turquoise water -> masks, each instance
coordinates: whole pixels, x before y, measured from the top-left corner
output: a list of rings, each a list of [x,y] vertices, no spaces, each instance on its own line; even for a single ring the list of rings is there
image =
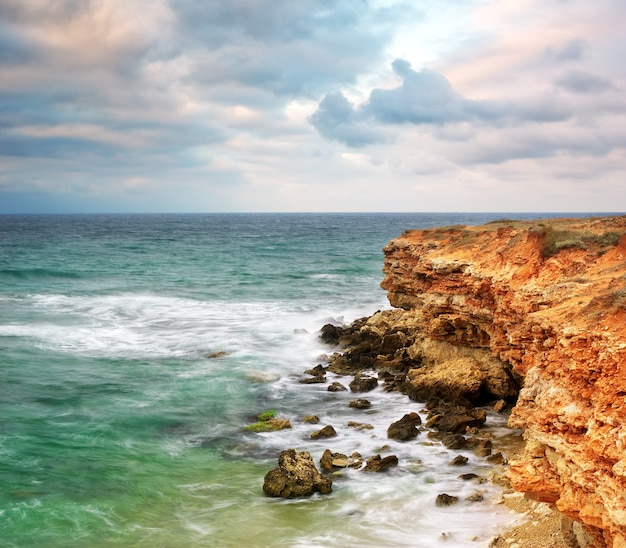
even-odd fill
[[[430,546],[447,530],[454,546],[485,544],[492,530],[512,517],[486,504],[439,510],[432,502],[442,489],[468,495],[476,488],[458,483],[458,470],[446,471],[452,453],[422,441],[392,447],[402,464],[391,474],[373,476],[351,471],[335,482],[333,495],[300,501],[267,499],[261,490],[264,474],[275,466],[279,450],[290,447],[310,451],[317,461],[324,449],[369,455],[386,442],[387,424],[420,406],[400,396],[377,391],[367,395],[375,404],[365,417],[376,429],[365,434],[340,427],[353,417],[347,406],[351,394],[330,395],[323,386],[298,384],[296,375],[317,363],[316,357],[327,350],[315,335],[323,323],[348,321],[389,306],[380,287],[383,245],[407,228],[486,222],[503,214],[262,214],[226,214],[222,215],[0,216],[0,547],[203,546]],[[241,431],[257,413],[274,408],[295,425],[291,430],[261,435]],[[338,438],[319,443],[307,440],[313,428],[300,420],[311,412],[340,429]],[[478,471],[485,464],[470,462]]]

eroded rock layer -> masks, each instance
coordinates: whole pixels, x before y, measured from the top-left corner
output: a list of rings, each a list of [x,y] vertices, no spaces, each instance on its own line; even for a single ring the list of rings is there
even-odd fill
[[[425,336],[417,356],[412,356],[423,366],[408,375],[410,381],[428,374],[429,353],[439,354],[438,362],[463,359],[468,365],[467,390],[486,390],[480,373],[491,367],[505,371],[508,365],[512,374],[524,382],[510,420],[511,427],[523,428],[527,442],[524,455],[510,465],[509,476],[514,487],[535,499],[554,504],[563,514],[583,525],[577,529],[580,543],[589,546],[626,546],[626,216],[586,219],[556,219],[532,222],[500,221],[477,227],[452,227],[406,232],[385,247],[384,282],[391,305],[410,311]],[[506,397],[511,381],[505,374],[501,386],[491,386],[488,392]]]

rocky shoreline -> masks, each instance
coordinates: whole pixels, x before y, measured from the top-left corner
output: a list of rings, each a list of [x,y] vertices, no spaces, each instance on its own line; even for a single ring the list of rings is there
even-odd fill
[[[405,310],[387,310],[359,319],[347,326],[327,324],[320,330],[320,338],[335,351],[320,357],[321,363],[303,372],[298,382],[303,385],[324,384],[329,392],[349,392],[355,397],[347,404],[357,412],[372,407],[366,393],[381,387],[388,392],[400,392],[408,399],[424,403],[423,417],[414,412],[406,413],[388,426],[387,436],[390,440],[409,441],[421,436],[450,450],[467,451],[493,465],[493,477],[485,478],[473,473],[462,473],[469,459],[460,453],[447,464],[458,469],[460,479],[478,485],[489,480],[506,487],[503,471],[507,460],[497,446],[502,445],[489,431],[483,431],[489,409],[496,413],[508,414],[517,397],[519,388],[518,381],[505,364],[500,365],[481,351],[468,356],[460,349],[425,346],[423,336],[417,327],[415,315]],[[356,451],[346,455],[325,449],[317,467],[309,452],[290,448],[282,451],[278,459],[278,466],[265,475],[263,489],[268,496],[290,498],[331,493],[334,474],[348,468],[368,473],[382,473],[398,465],[398,457],[393,454],[362,455]],[[460,502],[454,493],[439,493],[433,501],[436,506],[448,506]],[[337,435],[333,425],[326,425],[311,433],[310,439],[332,438]],[[291,428],[289,421],[274,423],[276,419],[269,416],[266,422],[269,429]],[[355,420],[348,422],[348,427],[367,431],[372,425]],[[478,489],[464,500],[471,503],[484,501],[482,492]],[[301,420],[315,425],[319,420],[316,415],[308,415]],[[423,375],[410,374],[421,368],[425,369]],[[468,362],[472,368],[468,375]]]
[[[379,386],[425,404],[423,417],[404,416],[396,429],[409,437],[416,431],[449,448],[463,448],[506,469],[506,481],[526,498],[511,492],[501,502],[523,511],[532,527],[522,526],[492,540],[492,546],[576,546],[591,548],[626,547],[626,399],[626,375],[622,372],[626,361],[626,216],[525,222],[504,220],[477,227],[451,227],[407,232],[385,247],[384,287],[394,310],[379,311],[348,326],[324,325],[321,338],[336,349],[303,375],[302,384],[325,384],[330,373],[340,379],[328,384],[328,391],[352,391],[365,401],[367,392]],[[493,450],[493,441],[480,434],[488,408],[510,415],[509,426],[524,432],[525,445],[516,455]],[[370,457],[339,455],[326,454],[322,474],[331,474],[336,465],[363,467]],[[454,503],[454,496],[441,492],[440,504]]]
[[[522,381],[518,399],[512,410],[509,425],[524,430],[525,450],[509,463],[507,474],[513,487],[535,501],[548,503],[568,519],[566,534],[581,546],[598,548],[626,546],[626,404],[626,377],[623,370],[626,359],[626,216],[579,219],[549,219],[541,221],[498,221],[475,227],[445,227],[436,229],[409,231],[386,245],[383,284],[392,305],[416,314],[426,342],[443,343],[473,351],[485,351],[494,359],[509,366],[511,374]]]

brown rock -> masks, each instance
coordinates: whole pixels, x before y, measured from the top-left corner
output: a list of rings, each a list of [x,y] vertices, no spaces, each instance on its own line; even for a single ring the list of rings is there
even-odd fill
[[[476,492],[471,495],[470,495],[464,499],[467,501],[472,502],[479,502],[484,500],[484,496],[482,492]]]
[[[357,451],[350,456],[340,453],[334,453],[327,449],[322,456],[320,460],[320,465],[323,471],[330,472],[334,470],[345,468],[361,468],[363,461],[362,457]]]
[[[462,466],[467,464],[468,460],[468,458],[461,455],[459,455],[452,459],[449,464],[455,466]]]
[[[371,402],[365,399],[358,399],[356,400],[350,401],[349,406],[350,408],[363,409],[368,409],[372,406]]]
[[[327,425],[321,429],[311,434],[309,438],[313,439],[328,438],[337,436],[337,433],[333,426]]]
[[[418,426],[421,425],[421,419],[418,413],[411,412],[413,413],[406,414],[399,420],[390,425],[387,430],[387,437],[393,439],[404,441],[418,437],[419,431]]]
[[[441,431],[457,433],[464,432],[469,428],[481,426],[486,420],[487,414],[484,409],[474,408],[458,405],[444,403],[440,403],[430,410],[427,419],[426,427],[435,428]]]
[[[365,423],[360,423],[353,421],[349,421],[347,425],[349,427],[354,428],[360,430],[370,430],[374,428],[373,425]]]
[[[335,392],[346,391],[348,390],[345,386],[338,382],[334,382],[328,386],[328,391],[331,392]]]
[[[298,380],[300,384],[322,384],[326,382],[326,377],[324,376],[313,376],[311,377],[306,377],[302,379]]]
[[[436,505],[440,507],[445,506],[450,506],[457,503],[459,501],[458,497],[444,493],[440,494],[436,497]]]
[[[366,392],[370,391],[374,389],[378,386],[378,382],[377,378],[358,372],[355,376],[353,380],[349,385],[351,392]]]
[[[299,452],[294,449],[283,450],[278,459],[278,467],[267,473],[264,479],[263,490],[268,496],[286,498],[307,497],[316,492],[327,495],[332,489],[332,480],[321,475],[315,466],[310,454],[305,451]]]
[[[391,467],[398,465],[398,460],[397,456],[393,455],[386,456],[384,458],[377,454],[367,459],[365,467],[364,466],[363,471],[374,472],[382,472],[387,470]]]

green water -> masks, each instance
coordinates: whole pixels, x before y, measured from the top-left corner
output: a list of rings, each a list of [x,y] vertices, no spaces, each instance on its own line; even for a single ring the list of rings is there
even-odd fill
[[[309,450],[317,461],[326,446],[309,442],[310,429],[300,419],[314,412],[339,428],[349,420],[346,395],[331,397],[324,387],[302,387],[294,376],[315,364],[317,355],[326,350],[315,333],[324,323],[348,321],[389,305],[381,288],[382,246],[406,228],[486,221],[501,215],[274,215],[108,216],[0,216],[0,547],[190,546],[427,546],[452,524],[460,546],[477,544],[468,538],[501,522],[489,508],[464,507],[441,514],[431,502],[440,489],[470,490],[453,476],[441,473],[451,455],[422,442],[394,448],[403,463],[394,474],[376,477],[352,474],[336,480],[333,495],[300,501],[277,501],[264,496],[261,482],[282,448]],[[415,405],[382,393],[371,395],[377,405],[366,418],[376,429],[365,435],[344,430],[328,445],[334,450],[372,452],[386,442],[385,429],[401,410]],[[246,434],[241,428],[265,409],[276,409],[295,426],[289,431],[267,435]],[[273,382],[255,382],[259,374],[269,374]]]

